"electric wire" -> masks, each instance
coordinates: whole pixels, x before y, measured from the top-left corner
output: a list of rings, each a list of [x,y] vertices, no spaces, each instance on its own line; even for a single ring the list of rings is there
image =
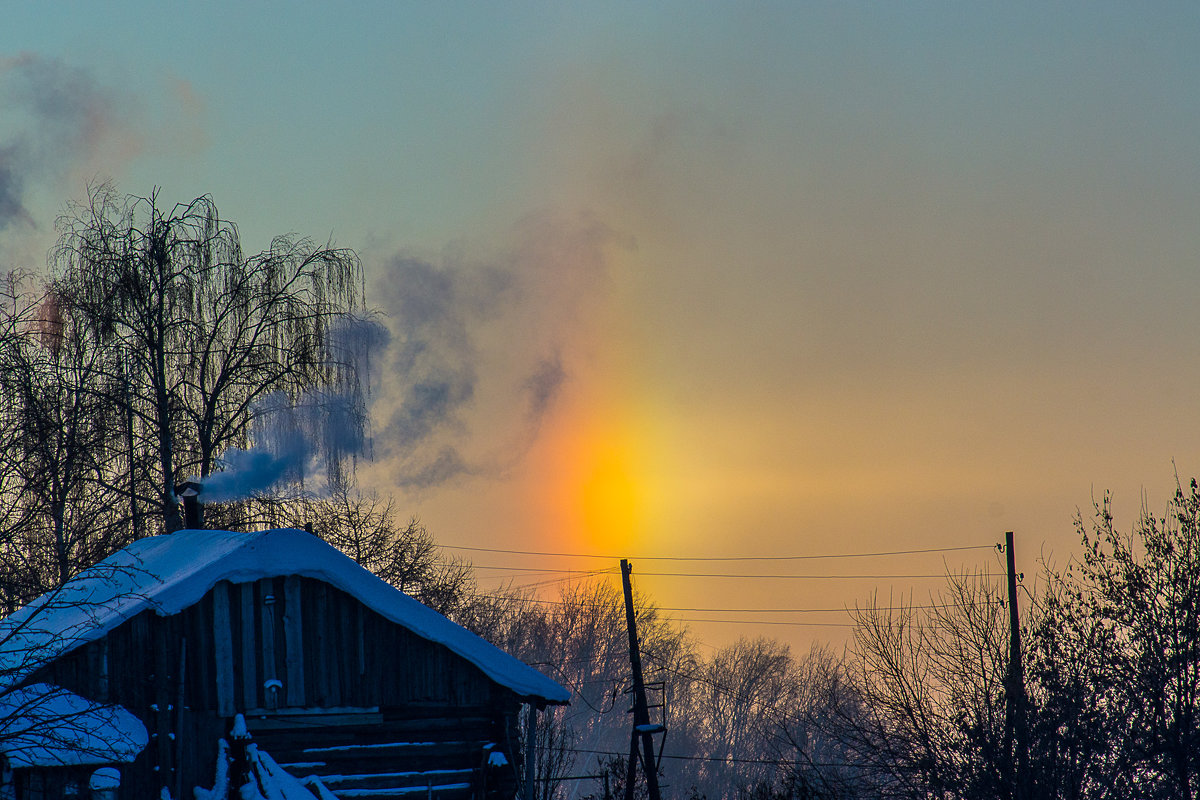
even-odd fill
[[[779,561],[848,558],[878,557],[963,551],[983,549],[993,549],[993,544],[889,551],[771,556],[639,556],[633,557],[620,555],[554,552],[445,545],[439,545],[443,549],[495,553],[555,557],[589,558],[612,560],[625,559],[643,561]]]
[[[803,573],[781,574],[715,573],[683,572],[643,572],[636,573],[640,577],[683,577],[749,579],[883,579],[896,578],[909,579],[944,578],[946,573],[928,574],[906,574],[902,573],[888,574]],[[583,576],[613,571],[608,570],[589,572],[564,569],[537,568],[502,565],[472,565],[474,569],[508,571],[526,574],[558,574],[569,573]]]
[[[855,623],[849,622],[840,623],[836,622],[827,622],[760,620],[732,619],[716,619],[678,617],[671,621],[703,623],[729,623],[747,625],[790,626],[809,627],[827,627],[850,628],[857,627]]]
[[[526,584],[512,585],[507,586],[510,590],[517,591],[540,588],[554,584],[578,580],[585,578],[611,574],[615,573],[615,568],[609,568],[607,569],[581,573],[573,573],[564,577],[549,579]]]
[[[848,607],[804,608],[733,608],[652,606],[654,611],[675,611],[703,613],[852,613],[857,609]],[[615,606],[598,603],[575,603],[564,601],[529,598],[524,601],[542,605],[561,606],[565,607],[602,610],[610,609],[617,610]],[[956,608],[964,605],[959,603],[947,604],[919,604],[899,606],[879,606],[872,609],[882,611],[897,611]],[[479,596],[488,599],[504,600],[509,598],[502,595],[492,595],[484,594]]]
[[[651,576],[656,577],[689,577],[712,578],[753,579],[890,579],[896,578],[905,579],[920,579],[945,578],[945,573],[931,574],[820,574],[752,574],[730,573],[699,573],[677,572],[638,572],[639,577]]]
[[[819,762],[807,760],[801,762],[797,760],[775,759],[757,759],[711,756],[692,756],[659,754],[659,758],[670,760],[704,762],[750,764],[774,766],[793,766],[799,763],[819,767],[860,767],[863,765],[846,762]],[[582,748],[557,748],[552,746],[538,745],[535,749],[542,751],[560,750],[573,753],[602,755],[626,758],[628,753],[622,752]]]
[[[590,574],[594,574],[598,571],[592,570],[582,570],[562,568],[549,568],[522,566],[502,565],[487,565],[471,564],[472,568],[486,570],[509,571],[530,574],[560,574],[567,573],[585,575]],[[440,561],[439,566],[450,566]]]

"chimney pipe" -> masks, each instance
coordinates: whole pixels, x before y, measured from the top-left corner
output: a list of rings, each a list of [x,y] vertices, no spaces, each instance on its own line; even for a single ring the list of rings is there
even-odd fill
[[[203,485],[197,481],[187,481],[175,487],[176,495],[181,498],[184,509],[184,528],[189,529],[204,529],[203,506],[199,499],[200,493],[203,489]]]

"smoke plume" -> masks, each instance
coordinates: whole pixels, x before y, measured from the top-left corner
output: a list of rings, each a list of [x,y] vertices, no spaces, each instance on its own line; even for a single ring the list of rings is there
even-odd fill
[[[201,499],[205,502],[221,502],[247,498],[284,483],[303,484],[311,490],[319,490],[323,481],[344,457],[364,454],[368,444],[361,407],[349,393],[313,390],[295,401],[281,393],[272,393],[257,403],[253,411],[253,449],[230,448],[221,456],[219,470],[204,478]]]
[[[396,257],[389,266],[384,298],[393,328],[392,368],[403,384],[401,400],[381,434],[384,448],[406,466],[397,479],[401,485],[423,487],[439,484],[471,469],[453,446],[443,445],[432,457],[415,452],[440,429],[457,421],[462,410],[474,399],[478,378],[473,330],[477,322],[493,313],[510,284],[508,276],[491,267],[439,268],[429,262],[411,257]]]
[[[570,217],[542,214],[530,216],[514,228],[510,245],[480,255],[461,245],[436,260],[400,254],[388,262],[376,294],[384,305],[392,332],[390,379],[397,381],[377,443],[398,487],[428,489],[465,476],[503,474],[529,449],[569,378],[568,361],[593,306],[602,299],[608,280],[608,249],[630,243],[600,221],[587,214]]]
[[[5,111],[5,118],[0,126],[0,232],[14,226],[33,228],[37,226],[28,205],[28,196],[34,187],[43,185],[55,188],[77,167],[91,160],[108,139],[118,135],[128,143],[129,130],[117,130],[124,102],[117,94],[101,86],[84,70],[69,66],[58,60],[30,54],[23,54],[12,58],[0,59],[0,105]]]
[[[567,378],[567,374],[562,363],[560,355],[556,354],[539,362],[532,373],[525,381],[524,386],[528,399],[526,414],[527,422],[536,427],[540,426],[542,420],[551,408]]]

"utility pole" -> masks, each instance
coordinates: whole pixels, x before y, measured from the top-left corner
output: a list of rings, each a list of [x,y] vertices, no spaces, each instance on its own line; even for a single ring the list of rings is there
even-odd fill
[[[628,560],[622,558],[621,565],[629,642],[634,698],[634,725],[631,743],[631,763],[628,770],[625,791],[625,800],[632,800],[634,769],[632,763],[636,748],[636,741],[639,734],[641,739],[642,761],[650,800],[660,800],[656,761],[654,757],[652,736],[653,728],[650,723],[637,634],[631,583],[631,566]]]
[[[1006,539],[1008,599],[1010,638],[1010,657],[1006,690],[1006,751],[1012,760],[1011,795],[1015,800],[1029,800],[1028,781],[1028,743],[1026,725],[1026,702],[1020,636],[1017,591],[1018,579],[1015,567],[1014,536],[1012,531],[1007,531]]]

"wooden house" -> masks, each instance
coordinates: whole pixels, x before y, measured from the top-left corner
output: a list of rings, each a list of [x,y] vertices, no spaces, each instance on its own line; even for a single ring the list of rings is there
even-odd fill
[[[55,593],[43,597],[0,623],[0,718],[4,699],[41,686],[79,713],[61,714],[61,725],[89,730],[86,747],[70,732],[52,741],[6,736],[0,723],[0,754],[7,755],[4,781],[18,800],[55,800],[59,797],[111,797],[114,773],[119,776],[116,800],[191,799],[195,786],[222,794],[219,745],[240,715],[259,750],[327,799],[325,788],[340,798],[422,796],[498,798],[515,795],[522,747],[517,734],[521,709],[567,703],[570,694],[561,686],[382,581],[312,534],[292,529],[246,533],[188,530],[135,542]],[[110,780],[90,780],[99,767]]]

